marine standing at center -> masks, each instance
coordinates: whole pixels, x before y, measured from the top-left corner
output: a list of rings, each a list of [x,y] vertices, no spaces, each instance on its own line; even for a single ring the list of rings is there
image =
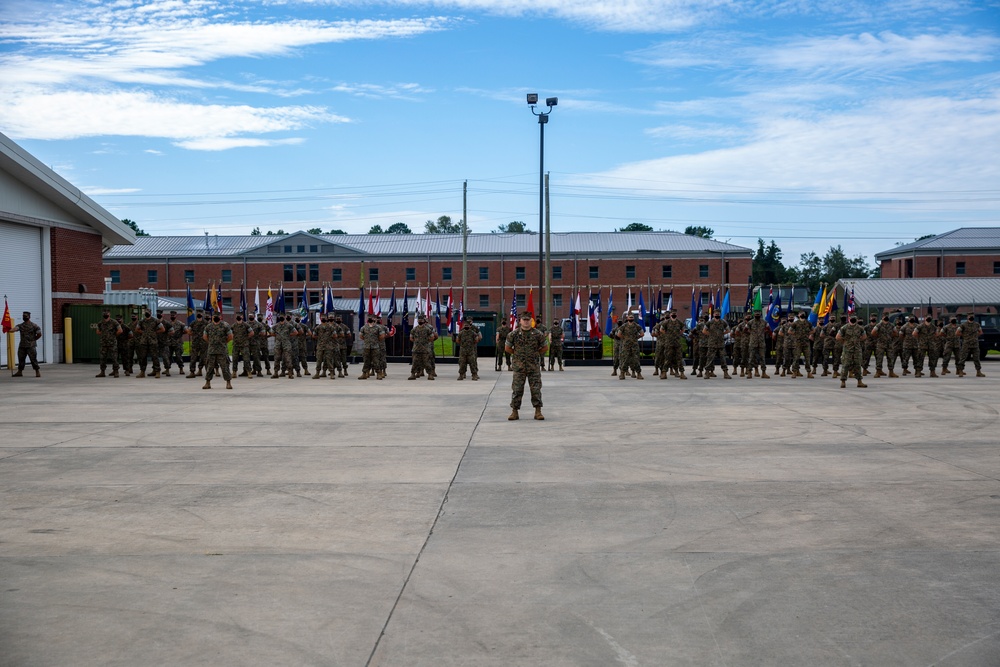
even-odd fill
[[[531,325],[532,314],[525,312],[520,315],[518,328],[510,333],[505,342],[505,351],[511,355],[513,371],[511,413],[507,420],[518,420],[520,407],[522,402],[525,382],[528,383],[532,405],[535,409],[534,419],[543,421],[542,406],[540,364],[547,349],[547,337]]]

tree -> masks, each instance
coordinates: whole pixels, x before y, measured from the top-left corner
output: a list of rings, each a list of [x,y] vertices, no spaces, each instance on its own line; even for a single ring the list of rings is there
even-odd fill
[[[346,232],[340,229],[331,229],[329,233],[331,235],[344,235],[347,233]]]
[[[766,247],[762,238],[758,238],[758,248],[753,259],[753,282],[760,285],[771,284],[779,284],[788,282],[789,276],[789,270],[781,263],[782,252],[773,239]]]
[[[266,236],[283,236],[288,234],[282,230],[280,229],[275,232],[269,230],[266,232]]]
[[[707,239],[712,239],[714,235],[714,230],[705,226],[687,226],[684,231],[684,234],[695,236]]]
[[[412,234],[412,230],[405,223],[401,222],[397,222],[389,226],[385,231],[385,233],[390,234]]]
[[[497,229],[491,233],[523,233],[532,234],[536,233],[527,227],[523,221],[513,221],[509,223],[499,225]]]
[[[377,224],[372,226],[368,232],[368,234],[380,234],[385,233],[381,227],[381,226]]]
[[[653,231],[653,227],[650,226],[643,223],[633,222],[626,226],[615,230],[618,232],[640,232]]]
[[[151,235],[140,229],[136,222],[128,218],[120,220],[125,224],[132,229],[135,233],[137,237],[147,237]]]
[[[321,228],[315,227],[316,228],[311,228],[307,230],[307,233],[313,234],[317,234],[318,235],[323,233]]]
[[[790,277],[793,283],[806,286],[810,292],[814,292],[819,288],[823,275],[823,263],[821,258],[814,252],[800,254],[800,259],[799,266],[791,273]]]
[[[255,227],[251,232],[250,235],[253,236],[260,236],[263,234],[262,233],[259,227]]]
[[[462,222],[460,221],[453,223],[450,216],[440,216],[436,222],[428,220],[425,224],[425,232],[431,234],[458,234],[462,233]]]

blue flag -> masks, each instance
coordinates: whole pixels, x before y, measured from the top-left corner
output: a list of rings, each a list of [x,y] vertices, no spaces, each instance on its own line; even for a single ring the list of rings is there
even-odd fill
[[[206,293],[204,303],[202,309],[206,314],[212,311],[211,298],[211,287],[210,285],[206,287]]]
[[[279,284],[279,291],[276,304],[275,305],[275,312],[285,313],[285,298],[283,290],[283,284]]]
[[[190,283],[187,286],[187,323],[188,325],[192,324],[195,320],[195,306],[190,287]]]
[[[641,289],[639,292],[638,306],[639,304],[639,313],[641,325],[644,331],[647,326],[646,317],[647,315],[644,303],[643,294]]]
[[[609,297],[606,315],[605,335],[610,336],[614,325],[612,318],[612,314],[614,309],[613,300],[613,289],[609,289]]]
[[[730,297],[730,291],[731,290],[727,289],[720,308],[722,318],[725,319],[729,313],[731,308]]]
[[[779,288],[777,299],[774,304],[770,308],[770,314],[771,320],[770,325],[773,331],[780,325],[780,318],[782,314],[782,302],[780,292],[780,285]]]
[[[773,286],[769,289],[769,299],[766,311],[765,310],[764,317],[765,321],[772,330],[776,329],[777,323],[775,320],[773,309],[774,305]]]
[[[438,286],[437,293],[437,302],[436,306],[435,319],[436,330],[439,336],[440,335],[441,327],[441,308],[440,289]]]
[[[365,298],[364,289],[362,286],[359,290],[358,322],[359,332],[365,321]]]
[[[397,312],[396,304],[395,289],[395,284],[392,289],[388,311],[387,316],[387,324],[391,327],[393,318]]]
[[[808,316],[808,320],[814,327],[818,322],[818,313],[822,299],[823,289],[818,289],[815,301]]]
[[[248,307],[247,302],[247,297],[246,293],[245,284],[241,282],[240,297],[240,311],[246,319]]]
[[[307,289],[304,282],[300,299],[300,315],[304,320],[308,321],[309,317],[309,303]]]

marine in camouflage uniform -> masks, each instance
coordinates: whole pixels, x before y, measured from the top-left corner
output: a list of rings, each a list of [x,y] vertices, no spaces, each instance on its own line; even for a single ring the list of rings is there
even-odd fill
[[[138,336],[137,352],[140,371],[136,377],[141,378],[145,377],[145,372],[147,364],[147,357],[152,357],[152,372],[155,378],[160,378],[160,357],[158,349],[158,335],[164,328],[162,322],[156,319],[147,311],[144,319],[140,320],[136,327],[135,331]]]
[[[746,377],[751,378],[755,375],[764,379],[770,378],[766,372],[766,336],[770,334],[770,327],[764,320],[760,311],[755,311],[749,326],[748,343],[748,353],[749,369]]]
[[[255,334],[253,326],[243,320],[242,314],[237,314],[235,323],[231,326],[232,336],[232,374],[237,373],[239,361],[243,360],[243,370],[240,377],[252,377],[253,372],[251,353],[252,340]]]
[[[912,360],[916,371],[916,354],[918,345],[917,339],[914,335],[917,326],[916,317],[911,316],[901,329],[901,362],[903,370],[902,376],[910,375],[909,366],[910,361]]]
[[[169,377],[170,362],[169,335],[170,326],[168,320],[164,319],[163,311],[157,311],[156,319],[163,328],[157,335],[157,348],[161,363],[161,369],[164,375]]]
[[[937,353],[934,347],[933,340],[937,334],[937,327],[933,324],[933,320],[931,316],[927,316],[924,321],[918,324],[915,330],[914,334],[917,339],[917,351],[914,360],[915,377],[921,377],[923,373],[925,355],[928,359],[929,376],[934,378],[938,377],[936,373],[937,359]]]
[[[878,322],[877,315],[871,315],[868,323],[865,327],[866,339],[863,344],[863,357],[862,362],[864,376],[870,375],[870,367],[876,343],[873,337],[873,332]]]
[[[554,371],[554,363],[558,363],[558,367],[559,371],[563,371],[563,343],[565,336],[559,319],[554,319],[549,332],[549,349],[548,353],[549,371]]]
[[[316,340],[316,368],[312,379],[320,379],[328,374],[331,380],[336,379],[335,344],[337,333],[337,326],[331,321],[333,316],[322,315],[320,324],[315,328],[314,333]]]
[[[221,370],[222,375],[226,382],[226,389],[232,389],[230,369],[229,371],[230,361],[228,354],[228,342],[234,339],[233,331],[227,323],[223,322],[220,315],[215,313],[210,323],[206,325],[203,339],[206,343],[207,364],[206,381],[202,389],[211,389],[211,381],[217,368]]]
[[[874,341],[874,351],[876,370],[874,378],[887,377],[893,378],[898,377],[894,371],[894,358],[891,354],[891,350],[895,333],[894,329],[888,315],[884,315],[881,321],[872,328],[871,337]],[[888,356],[888,374],[883,369],[883,362]]]
[[[978,339],[982,332],[981,326],[975,319],[974,314],[969,314],[967,320],[960,325],[957,334],[961,341],[961,347],[959,355],[956,360],[957,376],[966,376],[964,369],[966,361],[971,358],[974,364],[977,377],[985,377],[980,363],[980,348]]]
[[[519,327],[509,334],[505,342],[505,350],[511,355],[513,372],[511,405],[512,411],[507,420],[519,420],[519,411],[523,397],[525,382],[529,387],[531,404],[535,409],[534,419],[543,420],[540,365],[547,348],[547,337],[539,331],[531,327],[531,313],[522,313],[519,319]]]
[[[663,331],[663,327],[667,318],[666,312],[660,318],[651,328],[650,334],[654,341],[654,375],[659,375],[662,379],[666,379],[665,345],[666,337],[662,335]]]
[[[857,386],[861,388],[867,387],[862,380],[862,345],[866,337],[865,328],[857,323],[857,317],[852,315],[849,322],[841,327],[836,338],[841,341],[843,345],[841,364],[842,363],[841,388],[846,388],[846,381],[853,373],[857,380]]]
[[[117,338],[123,331],[118,321],[112,319],[109,311],[103,311],[102,320],[96,324],[96,332],[100,337],[100,348],[99,357],[100,371],[95,377],[106,377],[107,362],[111,362],[113,368],[112,377],[119,377],[119,362],[117,353],[118,349]]]
[[[784,318],[779,315],[778,320],[778,326],[772,331],[772,345],[775,355],[775,375],[783,374],[784,368],[784,358],[785,326]]]
[[[329,370],[331,373],[336,372],[337,377],[346,377],[346,365],[345,361],[346,357],[347,335],[348,334],[347,327],[343,324],[339,315],[330,315],[329,322],[333,330],[332,349],[333,355],[333,368]]]
[[[612,329],[612,363],[613,365],[612,376],[616,376],[618,375],[621,363],[621,340],[618,334],[619,334],[620,329],[625,323],[625,318],[620,318],[615,324]]]
[[[661,369],[661,379],[665,379],[665,374],[668,370],[681,379],[688,379],[684,373],[683,344],[683,334],[686,328],[683,321],[677,317],[676,311],[672,311],[669,317],[661,322],[661,335],[664,345],[664,357]]]
[[[362,374],[358,376],[358,380],[365,380],[373,375],[382,380],[382,374],[379,368],[379,361],[380,341],[384,336],[382,326],[377,324],[373,316],[369,316],[366,324],[361,328],[359,335],[363,344],[362,354],[363,360]]]
[[[902,355],[902,330],[904,322],[900,317],[892,327],[891,344],[889,351],[889,359],[888,364],[890,371],[890,378],[892,375],[894,366],[897,359],[901,361]]]
[[[256,317],[250,318],[249,323],[253,331],[254,336],[250,338],[250,350],[253,367],[253,371],[258,378],[263,376],[263,372],[262,360],[267,366],[267,371],[270,375],[270,366],[267,355],[267,341],[268,337],[267,333],[268,329],[261,314],[257,313]]]
[[[800,311],[798,319],[791,324],[791,337],[792,341],[791,362],[792,378],[801,377],[799,362],[801,358],[805,360],[807,369],[807,377],[812,378],[813,374],[809,367],[810,343],[813,338],[813,326],[807,319],[805,311]],[[786,359],[786,367],[790,360]]]
[[[726,362],[725,347],[725,334],[728,329],[727,323],[721,319],[721,313],[716,312],[710,320],[702,327],[701,332],[707,348],[705,373],[705,380],[715,376],[714,372],[716,359],[719,360],[725,379],[731,379]]]
[[[376,314],[375,322],[380,328],[382,335],[378,342],[378,356],[377,354],[378,365],[377,369],[381,376],[377,375],[378,379],[385,379],[387,376],[387,340],[390,336],[390,331],[389,327],[382,323],[381,316]]]
[[[132,329],[129,325],[124,323],[122,315],[117,315],[116,320],[121,328],[121,332],[117,337],[116,341],[120,363],[125,375],[127,376],[132,375],[134,351],[133,353],[132,342],[133,334]],[[132,314],[132,321],[133,327],[139,318]]]
[[[732,358],[734,370],[741,377],[745,377],[745,370],[743,367],[743,321],[737,321],[730,329],[733,353]]]
[[[834,377],[838,377],[839,361],[833,353],[836,346],[836,334],[840,326],[832,316],[827,324],[816,327],[814,334],[816,338],[813,347],[813,373],[818,372],[818,367],[822,364],[824,377],[830,375],[829,368],[831,358],[834,366]]]
[[[507,371],[511,369],[511,359],[510,355],[506,353],[504,347],[507,336],[512,330],[505,319],[501,324],[496,333],[495,340],[496,347],[495,362],[495,371],[501,371],[503,366],[504,358],[506,358]]]
[[[701,370],[700,361],[701,355],[702,337],[700,334],[701,319],[692,317],[692,328],[690,336],[690,342],[689,349],[692,366],[692,376],[700,375]]]
[[[170,315],[169,320],[165,322],[167,337],[167,353],[164,358],[168,376],[171,365],[177,363],[179,376],[184,374],[184,364],[182,356],[183,350],[183,338],[186,328],[183,322],[178,320],[177,311],[170,311]]]
[[[709,350],[710,352],[708,341],[703,335],[700,335],[699,356],[699,376],[703,377],[705,372],[707,372]],[[711,319],[707,314],[706,314],[701,317],[701,323],[699,326],[699,330],[703,330],[707,325]]]
[[[621,342],[619,365],[620,372],[619,379],[624,380],[629,372],[632,372],[637,379],[642,380],[639,341],[643,335],[643,329],[635,319],[635,314],[628,312],[625,323],[619,328],[617,335]]]
[[[433,354],[433,343],[438,337],[434,328],[428,325],[425,316],[422,314],[417,317],[417,325],[411,331],[409,337],[412,344],[411,351],[411,373],[407,380],[415,380],[421,373],[426,372],[428,380],[434,380],[435,374],[431,361]]]
[[[293,338],[298,334],[289,316],[278,314],[272,330],[275,339],[274,354],[274,371],[271,377],[277,380],[283,373],[290,379],[294,379],[291,351]]]
[[[187,327],[187,331],[190,335],[190,359],[189,372],[186,378],[192,378],[196,377],[196,368],[198,376],[202,375],[207,351],[207,345],[203,338],[205,328],[208,323],[204,316],[204,312],[200,309],[196,311],[195,320]]]
[[[463,323],[462,327],[457,336],[457,342],[459,350],[459,372],[457,380],[465,380],[467,368],[471,371],[471,379],[475,381],[479,379],[478,371],[477,346],[483,335],[468,316]]]
[[[943,340],[942,353],[942,375],[950,374],[948,367],[953,354],[957,358],[960,347],[960,340],[957,335],[958,327],[958,318],[952,317],[947,325],[943,326],[941,339]]]

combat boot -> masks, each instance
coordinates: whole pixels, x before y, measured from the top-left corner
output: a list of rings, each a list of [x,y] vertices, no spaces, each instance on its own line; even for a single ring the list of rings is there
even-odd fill
[[[559,361],[558,365],[559,367],[558,371],[563,371],[564,369],[562,362],[563,361]]]
[[[618,374],[618,370],[613,368],[612,375],[613,376],[619,375]]]
[[[932,369],[930,372],[929,377],[934,378],[935,378],[939,377],[935,370]]]
[[[435,380],[436,376],[437,375],[433,373],[429,373],[426,378],[430,381]]]
[[[976,377],[986,377],[984,373],[980,370],[977,370],[976,375]],[[36,371],[36,376],[38,375],[38,371]]]
[[[112,377],[117,378],[119,377],[119,372],[118,370],[114,370],[112,376]]]
[[[41,378],[40,369],[36,369],[35,372],[35,377],[37,378]],[[981,373],[979,373],[979,376],[984,377],[986,377]]]
[[[106,377],[106,374],[104,369],[103,369],[94,377],[99,378]]]
[[[239,377],[249,377],[249,374],[247,370],[245,370],[239,374]]]
[[[534,415],[534,419],[537,420],[544,420],[544,417],[541,411],[541,407],[536,407],[535,410]]]
[[[846,379],[842,378],[841,379],[840,388],[842,389],[846,388]]]
[[[679,379],[686,380],[687,378],[687,377],[683,371],[679,374]]]
[[[942,376],[950,374],[950,372],[947,367],[943,367],[941,372],[940,375]]]
[[[198,377],[202,377],[203,375],[203,367],[199,367],[197,371],[197,375]]]
[[[732,379],[727,369],[724,368],[723,371],[723,375],[724,379]]]
[[[140,371],[136,376],[137,379],[144,378],[145,376],[145,372],[144,370],[140,370]]]
[[[871,375],[871,374],[868,368],[864,368],[863,371],[863,376],[866,376]]]
[[[824,367],[823,374],[822,372],[821,377],[825,377],[830,375],[828,368]],[[837,375],[833,376],[836,377],[836,376]]]
[[[171,374],[170,373],[169,368],[164,371],[164,376],[166,377],[170,377]]]
[[[785,369],[783,367],[781,370],[780,377],[785,377],[786,375]]]
[[[231,389],[233,388],[231,382],[231,380],[227,380],[226,383],[226,389],[232,390]]]
[[[863,383],[861,377],[858,377],[857,382],[857,387],[862,388],[867,388],[867,385]]]
[[[381,380],[385,379],[386,375],[384,371],[377,372],[376,379]]]
[[[626,378],[626,372],[623,370],[622,370],[619,375],[619,379],[621,380],[625,380]]]
[[[753,379],[754,376],[752,370],[749,370],[746,374],[746,379]]]
[[[659,376],[661,380],[667,379],[667,376],[666,371],[661,371],[660,375]]]
[[[766,372],[766,368],[764,368],[761,372],[761,376],[759,376],[763,379],[769,379],[770,377]]]
[[[754,373],[756,377],[761,377],[761,372],[767,373],[766,372],[766,367],[764,368],[759,368],[755,367],[754,369]]]
[[[156,379],[160,379],[161,375],[161,372],[159,371],[155,371],[154,374],[154,378]]]
[[[807,375],[807,379],[813,379],[815,376],[814,372],[812,371],[808,371]]]
[[[411,372],[411,373],[407,379],[408,380],[416,380],[417,378],[416,374]]]
[[[190,379],[192,379],[196,377],[196,376],[193,370],[192,369],[185,377],[185,378]]]
[[[317,374],[313,376],[312,379],[317,379],[315,380],[321,379],[322,376],[319,374]]]
[[[644,379],[641,373],[642,372],[637,372],[635,377],[639,380],[643,380]],[[536,417],[534,418],[538,419],[539,418],[537,415],[541,413],[537,413],[538,408],[536,410]]]
[[[554,364],[551,362],[550,362],[548,367],[548,371],[554,371]]]
[[[462,381],[465,380],[465,375],[463,374],[459,374],[459,375],[457,378],[458,381]]]
[[[903,368],[902,375],[902,376],[906,376],[911,374],[908,368]]]
[[[23,374],[21,370],[17,370],[12,376],[13,377],[23,377]]]
[[[898,378],[899,376],[892,370],[890,370],[888,374],[888,377],[891,378]]]
[[[206,380],[205,384],[203,385],[202,389],[211,389],[211,387],[210,380]]]
[[[471,377],[472,382],[473,381],[477,381],[479,380],[479,376],[477,374],[473,374]]]
[[[271,376],[272,379],[279,379],[279,374],[275,371]]]
[[[302,377],[302,374],[300,370],[298,369],[296,369],[295,373],[296,377]],[[291,370],[289,373],[291,374]]]
[[[919,378],[923,376],[923,372],[921,370],[917,370],[916,372],[915,370],[914,376],[915,378]]]
[[[369,372],[365,371],[363,371],[361,375],[357,378],[360,380],[367,380],[369,377]]]
[[[745,371],[741,366],[739,369],[739,377],[745,377]]]
[[[510,414],[507,419],[511,421],[520,419],[519,418],[518,409],[514,408],[512,408],[512,410]]]
[[[303,367],[303,370],[304,374],[308,376],[311,375],[311,374],[307,367]]]

